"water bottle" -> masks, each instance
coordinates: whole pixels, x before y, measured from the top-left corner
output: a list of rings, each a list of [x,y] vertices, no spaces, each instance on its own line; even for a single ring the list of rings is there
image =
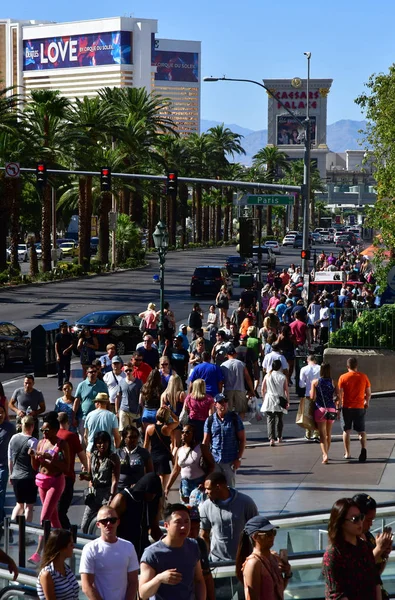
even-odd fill
[[[32,413],[32,409],[30,405],[27,409],[26,414],[28,416]]]

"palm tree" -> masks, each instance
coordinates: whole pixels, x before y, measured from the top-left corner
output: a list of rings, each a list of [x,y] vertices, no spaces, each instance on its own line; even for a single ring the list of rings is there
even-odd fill
[[[71,137],[66,121],[66,114],[71,102],[65,98],[60,96],[60,92],[56,90],[37,89],[31,91],[29,100],[23,112],[22,133],[25,143],[29,144],[32,160],[36,161],[43,160],[49,168],[61,168],[65,157],[71,149]],[[51,186],[46,184],[40,192],[42,203],[42,231],[41,235],[42,251],[42,270],[48,272],[51,268],[51,245],[50,241],[51,225]]]
[[[75,142],[73,147],[72,166],[79,170],[100,170],[101,166],[106,166],[103,155],[111,146],[111,137],[109,132],[115,121],[114,113],[110,106],[104,102],[97,96],[90,98],[76,99],[75,103],[70,107],[67,116],[70,124],[70,128],[75,134]],[[93,179],[91,175],[80,177],[78,182],[79,194],[78,212],[79,216],[79,262],[86,272],[89,268],[90,258],[90,242],[91,222],[93,211]]]
[[[310,171],[310,203],[311,223],[314,227],[315,217],[314,203],[315,199],[315,191],[324,191],[324,185],[319,172],[317,168],[312,165]],[[291,163],[289,170],[282,179],[282,183],[293,185],[302,185],[304,180],[304,163],[302,159]],[[298,229],[300,198],[299,194],[295,196],[294,217],[294,229]]]
[[[208,175],[211,152],[211,147],[209,135],[205,133],[200,134],[192,133],[186,140],[186,144],[190,158],[190,162],[191,176],[199,178],[204,178]],[[203,237],[202,218],[202,183],[197,183],[194,187],[194,192],[195,242],[202,242]],[[207,219],[204,225],[204,232],[208,229]]]
[[[253,157],[253,166],[258,167],[264,167],[266,170],[268,183],[273,183],[279,179],[280,171],[287,172],[289,169],[289,162],[287,156],[284,152],[278,150],[277,146],[267,146],[257,152]],[[272,222],[272,206],[267,206],[267,235],[273,235]]]

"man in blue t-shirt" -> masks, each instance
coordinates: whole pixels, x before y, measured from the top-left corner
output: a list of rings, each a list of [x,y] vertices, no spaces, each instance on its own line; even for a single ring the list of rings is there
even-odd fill
[[[280,298],[280,303],[277,305],[276,310],[277,315],[279,319],[280,323],[283,323],[283,317],[284,313],[287,308],[286,301],[286,297],[285,295],[281,295]]]
[[[210,362],[211,358],[210,353],[206,351],[202,353],[202,358],[203,362],[194,367],[189,379],[190,383],[189,393],[191,391],[193,382],[197,379],[203,379],[206,384],[206,393],[214,398],[218,393],[222,392],[224,381],[224,377],[220,367]]]
[[[200,561],[200,551],[196,541],[187,537],[190,530],[190,521],[189,510],[185,505],[178,503],[176,504],[168,504],[164,512],[164,525],[167,533],[162,539],[146,548],[142,556],[140,565],[141,573],[139,583],[139,593],[142,600],[174,600],[189,600],[193,598],[197,600],[206,600],[206,588]]]

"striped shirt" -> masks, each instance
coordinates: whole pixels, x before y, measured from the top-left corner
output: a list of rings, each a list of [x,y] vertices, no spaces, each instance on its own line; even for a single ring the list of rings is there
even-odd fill
[[[36,587],[39,599],[41,600],[45,600],[45,595],[40,580],[41,574],[45,571],[49,571],[51,575],[54,584],[56,600],[78,600],[79,594],[79,586],[76,578],[69,566],[65,563],[65,577],[55,569],[53,562],[52,562],[41,570],[38,576]]]

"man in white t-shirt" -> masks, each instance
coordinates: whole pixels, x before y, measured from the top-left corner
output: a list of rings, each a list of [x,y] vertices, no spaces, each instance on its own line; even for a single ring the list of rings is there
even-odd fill
[[[270,372],[274,360],[281,360],[281,369],[284,375],[288,376],[288,368],[289,366],[287,361],[283,354],[280,353],[280,349],[278,344],[275,341],[272,345],[272,351],[265,355],[264,360],[262,365],[263,375]]]
[[[123,361],[120,357],[116,355],[111,360],[112,369],[104,375],[103,380],[106,384],[108,389],[110,403],[108,408],[113,412],[115,412],[115,404],[117,395],[120,390],[119,385],[121,380],[126,378],[126,374],[122,369],[123,365]]]
[[[80,572],[83,592],[89,600],[131,600],[135,598],[137,592],[139,564],[136,552],[132,543],[117,537],[116,533],[119,522],[116,510],[108,506],[103,506],[99,511],[97,517],[97,525],[101,532],[101,536],[85,545],[83,549],[80,564]]]

